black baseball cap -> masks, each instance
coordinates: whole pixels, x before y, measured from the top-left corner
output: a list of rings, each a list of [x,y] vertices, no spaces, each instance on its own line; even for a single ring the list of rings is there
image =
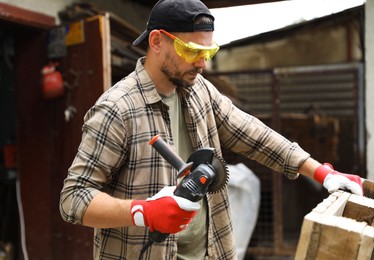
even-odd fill
[[[210,16],[214,22],[214,18],[206,5],[199,0],[159,0],[152,9],[147,22],[147,28],[133,43],[133,45],[138,45],[144,40],[148,38],[150,31],[157,29],[163,29],[170,32],[184,32],[207,31],[214,31],[214,24],[194,24],[194,21],[197,16],[202,15]]]

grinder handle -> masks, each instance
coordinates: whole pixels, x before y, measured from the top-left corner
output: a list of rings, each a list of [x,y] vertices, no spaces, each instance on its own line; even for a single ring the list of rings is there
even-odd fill
[[[158,153],[178,171],[178,178],[186,175],[189,173],[193,163],[192,162],[187,164],[183,161],[177,153],[172,150],[166,142],[163,139],[162,140],[158,134],[151,139],[152,140],[148,143],[153,146]]]
[[[152,145],[159,154],[178,171],[178,177],[181,176],[185,175],[189,172],[192,165],[192,163],[188,164],[187,164],[181,159],[179,155],[172,150],[165,141],[161,139],[159,135],[155,135],[148,144]],[[164,241],[170,234],[166,233],[162,233],[156,230],[152,231],[154,232],[149,232],[150,240],[154,242],[160,243]]]

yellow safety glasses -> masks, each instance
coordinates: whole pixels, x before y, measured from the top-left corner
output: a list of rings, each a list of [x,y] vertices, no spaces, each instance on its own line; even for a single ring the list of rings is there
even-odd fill
[[[209,46],[200,45],[196,43],[192,42],[191,42],[186,43],[172,34],[162,29],[158,30],[165,34],[174,40],[174,45],[176,53],[185,60],[185,61],[189,63],[193,63],[197,62],[203,58],[207,61],[211,59],[218,51],[219,50],[219,46],[215,43],[213,45]]]

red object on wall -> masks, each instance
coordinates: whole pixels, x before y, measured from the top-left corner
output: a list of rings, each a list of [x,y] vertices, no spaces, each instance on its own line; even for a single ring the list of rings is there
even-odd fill
[[[15,169],[17,166],[17,159],[16,144],[5,144],[3,147],[4,165],[6,169]]]
[[[43,77],[42,83],[43,87],[43,94],[44,98],[49,99],[55,98],[58,97],[63,96],[64,92],[64,87],[63,78],[61,72],[56,70],[56,66],[59,65],[55,63],[51,63],[51,64],[44,66],[41,72]]]

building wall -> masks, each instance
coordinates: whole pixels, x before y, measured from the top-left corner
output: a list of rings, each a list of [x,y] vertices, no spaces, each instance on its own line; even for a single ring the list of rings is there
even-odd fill
[[[367,144],[367,162],[368,178],[374,180],[374,116],[373,118],[374,110],[374,45],[374,0],[367,0],[365,10],[366,17],[365,26],[366,30],[365,35],[365,40],[366,80],[366,122]]]
[[[132,1],[122,1],[114,0],[116,1],[98,0],[83,0],[83,2],[90,3],[95,5],[101,10],[109,11],[119,16],[129,22],[142,31],[145,29],[145,22],[148,18],[149,10],[143,6],[136,3]],[[58,12],[65,9],[66,7],[74,2],[78,2],[75,0],[10,0],[0,0],[0,2],[26,9],[36,12],[42,13],[50,16],[55,17],[57,25],[60,23],[58,16]]]
[[[350,23],[346,24],[328,25],[310,29],[304,29],[282,39],[274,40],[269,40],[245,46],[221,50],[216,56],[216,69],[219,71],[231,71],[251,69],[267,69],[277,67],[297,66],[308,65],[316,65],[338,63],[349,61],[357,61],[362,59],[362,53],[360,49],[359,38],[359,25],[355,20]]]
[[[71,4],[74,0],[40,0],[36,1],[24,0],[0,0],[0,2],[15,6],[21,8],[36,12],[37,12],[51,16],[56,18],[56,22],[59,22],[57,14],[60,10],[64,9],[67,5]]]

